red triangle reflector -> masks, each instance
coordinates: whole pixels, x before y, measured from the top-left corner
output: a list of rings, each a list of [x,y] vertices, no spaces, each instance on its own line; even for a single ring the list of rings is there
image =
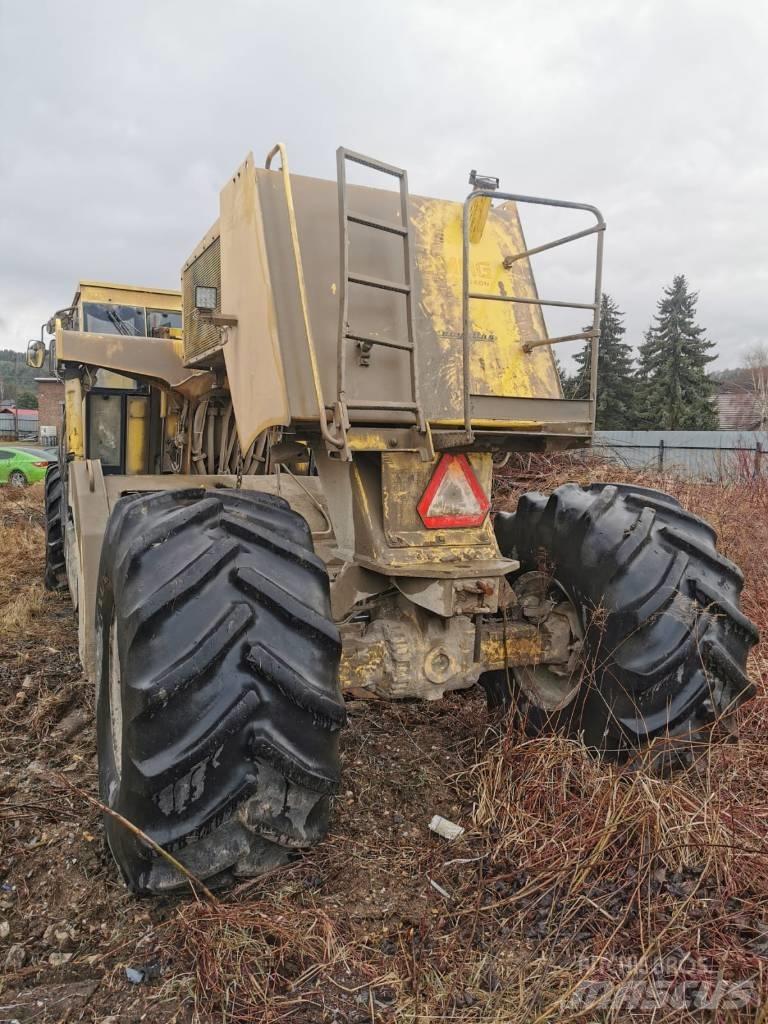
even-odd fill
[[[485,520],[490,504],[465,454],[443,454],[417,506],[419,514],[425,526],[432,529],[480,526]]]

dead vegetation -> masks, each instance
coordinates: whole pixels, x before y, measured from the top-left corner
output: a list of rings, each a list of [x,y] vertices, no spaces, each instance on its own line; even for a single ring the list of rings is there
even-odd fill
[[[768,660],[764,643],[754,650],[750,666],[758,696],[739,713],[739,740],[704,748],[690,769],[672,779],[657,778],[641,764],[606,767],[569,740],[526,738],[515,722],[489,723],[480,691],[456,695],[434,705],[352,702],[344,743],[344,779],[330,838],[298,864],[210,901],[140,902],[125,893],[100,845],[98,814],[55,778],[58,772],[91,795],[97,794],[92,727],[64,740],[60,723],[91,698],[76,663],[76,632],[66,600],[39,590],[42,536],[39,488],[19,494],[0,491],[0,669],[2,730],[0,734],[0,920],[9,922],[0,957],[21,945],[0,983],[0,1017],[35,1020],[193,1021],[464,1021],[468,1022],[763,1021],[768,990]],[[748,478],[725,487],[633,473],[631,480],[670,491],[717,528],[721,550],[745,570],[744,610],[768,637],[768,485]],[[617,479],[616,467],[569,457],[531,459],[526,456],[506,466],[496,503],[513,509],[520,490],[549,490],[565,480]],[[466,833],[450,844],[426,830],[435,812],[463,824]],[[143,983],[130,985],[125,967],[143,971]]]

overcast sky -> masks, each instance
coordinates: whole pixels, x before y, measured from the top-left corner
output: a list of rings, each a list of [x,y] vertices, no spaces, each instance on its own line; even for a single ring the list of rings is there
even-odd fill
[[[276,140],[286,142],[294,171],[333,178],[339,143],[408,168],[412,192],[458,199],[466,195],[469,169],[499,175],[506,190],[595,203],[608,222],[604,287],[626,312],[627,340],[639,344],[663,286],[684,272],[700,295],[699,318],[721,353],[715,368],[736,365],[749,347],[768,337],[768,4],[756,0],[651,2],[598,0],[474,3],[433,0],[325,0],[316,3],[264,0],[130,0],[0,0],[0,347],[22,348],[55,309],[67,304],[80,277],[178,288],[179,267],[218,213],[218,190],[249,148],[261,159]],[[565,285],[587,283],[550,263],[543,271],[546,287]]]

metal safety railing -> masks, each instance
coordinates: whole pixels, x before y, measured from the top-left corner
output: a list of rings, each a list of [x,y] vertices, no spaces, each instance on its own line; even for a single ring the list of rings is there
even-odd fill
[[[471,397],[471,346],[472,334],[470,302],[474,300],[503,302],[588,310],[592,311],[592,327],[584,331],[552,338],[526,339],[522,344],[523,350],[528,354],[538,347],[576,340],[591,340],[590,397],[593,425],[597,384],[598,348],[602,283],[602,269],[605,222],[599,210],[591,205],[508,193],[487,189],[473,189],[464,202],[462,228],[462,322],[463,354],[463,414],[466,440],[469,444],[473,439]],[[551,207],[579,210],[591,213],[596,219],[595,225],[505,258],[504,265],[508,270],[516,262],[593,234],[597,235],[594,299],[592,303],[574,302],[525,296],[514,296],[492,293],[474,292],[470,291],[470,221],[473,202],[482,198]]]

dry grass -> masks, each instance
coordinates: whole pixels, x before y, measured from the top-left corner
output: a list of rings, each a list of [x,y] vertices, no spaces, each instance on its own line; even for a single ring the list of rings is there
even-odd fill
[[[42,583],[29,581],[30,566],[37,564],[44,539],[44,531],[42,511],[42,484],[23,489],[0,488],[0,530],[2,534],[3,548],[0,564],[0,641],[11,641],[18,632],[23,632],[44,614],[46,596]]]
[[[706,748],[691,769],[672,779],[659,779],[639,763],[625,768],[600,764],[575,743],[559,738],[527,739],[512,722],[490,726],[479,694],[456,694],[434,705],[354,703],[343,742],[344,778],[330,838],[295,866],[240,887],[214,904],[189,900],[154,906],[150,936],[163,970],[155,987],[145,987],[139,1019],[247,1022],[486,1022],[490,1024],[735,1021],[765,1022],[768,991],[768,657],[765,642],[754,651],[749,665],[758,696],[739,712],[739,742]],[[514,508],[519,491],[552,489],[564,481],[627,479],[671,492],[717,527],[721,550],[745,570],[744,609],[768,638],[768,486],[746,478],[725,487],[620,472],[612,465],[564,457],[512,460],[498,486],[497,506]],[[0,581],[9,597],[0,612],[0,632],[13,617],[10,588],[33,591],[26,559],[43,541],[34,493],[20,498],[0,493],[0,524],[8,559],[0,563]],[[120,988],[123,964],[135,962],[138,925],[129,925],[111,955],[103,1013],[118,1013],[136,994]],[[105,861],[102,915],[118,912],[140,919],[144,911],[114,881],[114,869]],[[40,612],[29,597],[34,643],[51,642],[50,617],[61,601],[44,595]],[[449,844],[428,832],[426,824],[434,812],[464,824],[466,835]],[[63,701],[72,691],[70,681],[55,690],[36,678],[40,701]],[[43,736],[50,708],[33,714],[32,731]],[[15,672],[25,673],[23,649]]]
[[[367,852],[343,833],[344,823],[311,863],[257,885],[258,900],[235,894],[219,907],[192,905],[180,909],[171,947],[184,949],[190,969],[190,996],[201,1015],[235,1021],[278,1020],[551,1022],[761,1020],[768,990],[768,759],[764,748],[768,724],[768,662],[762,646],[752,656],[750,669],[759,689],[756,699],[740,712],[740,741],[706,748],[690,770],[672,779],[660,779],[636,763],[631,769],[601,765],[576,744],[560,738],[527,739],[509,722],[500,734],[483,726],[475,706],[464,709],[476,717],[454,749],[454,773],[443,782],[468,833],[449,847],[424,836],[421,847],[392,850],[391,873],[419,877],[423,894],[418,908],[387,916],[381,932],[363,931],[304,884],[309,871],[332,877],[346,865],[352,885],[365,871]],[[685,506],[709,519],[719,532],[721,551],[744,567],[748,579],[743,608],[767,633],[768,627],[768,488],[763,481],[745,480],[726,488],[626,472],[622,478],[673,492]],[[518,460],[500,483],[497,504],[513,508],[522,490],[550,490],[561,482],[617,479],[616,466],[562,457]]]

